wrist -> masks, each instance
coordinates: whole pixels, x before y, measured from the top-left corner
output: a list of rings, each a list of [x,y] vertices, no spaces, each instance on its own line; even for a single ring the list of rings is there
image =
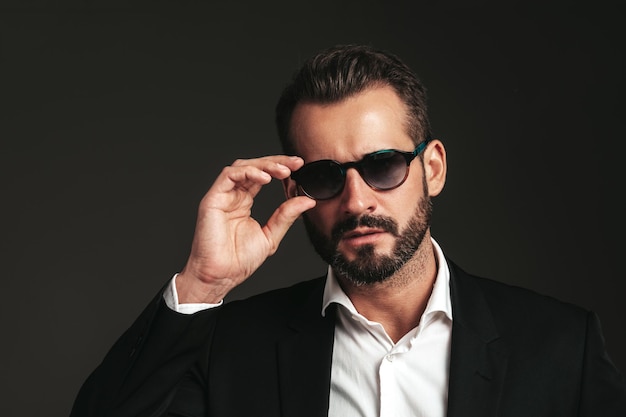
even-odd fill
[[[175,287],[178,304],[220,304],[228,293],[232,288],[214,281],[205,282],[184,271],[176,275],[175,280]]]

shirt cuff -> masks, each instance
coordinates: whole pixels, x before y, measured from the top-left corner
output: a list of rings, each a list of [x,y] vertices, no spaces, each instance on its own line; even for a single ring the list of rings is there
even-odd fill
[[[163,294],[163,297],[166,304],[171,310],[184,314],[191,314],[208,309],[217,307],[223,305],[223,300],[216,304],[204,303],[188,303],[178,304],[178,296],[176,288],[176,278],[178,274],[175,274],[166,288]]]

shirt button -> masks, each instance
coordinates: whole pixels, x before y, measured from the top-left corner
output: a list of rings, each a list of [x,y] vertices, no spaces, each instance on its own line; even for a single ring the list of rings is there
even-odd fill
[[[385,356],[385,359],[390,362],[392,362],[394,359],[394,355],[390,354],[389,354]]]

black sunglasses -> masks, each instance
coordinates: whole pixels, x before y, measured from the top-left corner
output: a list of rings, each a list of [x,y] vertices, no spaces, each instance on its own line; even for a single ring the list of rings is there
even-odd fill
[[[292,173],[291,177],[306,196],[316,200],[326,200],[334,197],[341,193],[344,188],[347,170],[354,167],[363,179],[374,190],[389,190],[399,187],[408,177],[410,163],[425,149],[430,139],[427,139],[419,144],[413,152],[408,152],[391,149],[377,151],[366,155],[359,161],[342,163],[332,160],[319,160],[306,164],[296,172]]]

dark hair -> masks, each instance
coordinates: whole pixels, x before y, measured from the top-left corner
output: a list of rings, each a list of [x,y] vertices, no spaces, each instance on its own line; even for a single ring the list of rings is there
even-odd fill
[[[337,102],[370,88],[381,86],[391,86],[408,108],[407,131],[416,145],[431,136],[431,129],[427,114],[426,90],[414,72],[394,54],[365,45],[337,45],[322,51],[307,60],[295,74],[283,91],[276,106],[276,125],[283,152],[294,155],[295,149],[289,133],[292,113],[297,104],[302,102],[321,103],[330,103]]]

